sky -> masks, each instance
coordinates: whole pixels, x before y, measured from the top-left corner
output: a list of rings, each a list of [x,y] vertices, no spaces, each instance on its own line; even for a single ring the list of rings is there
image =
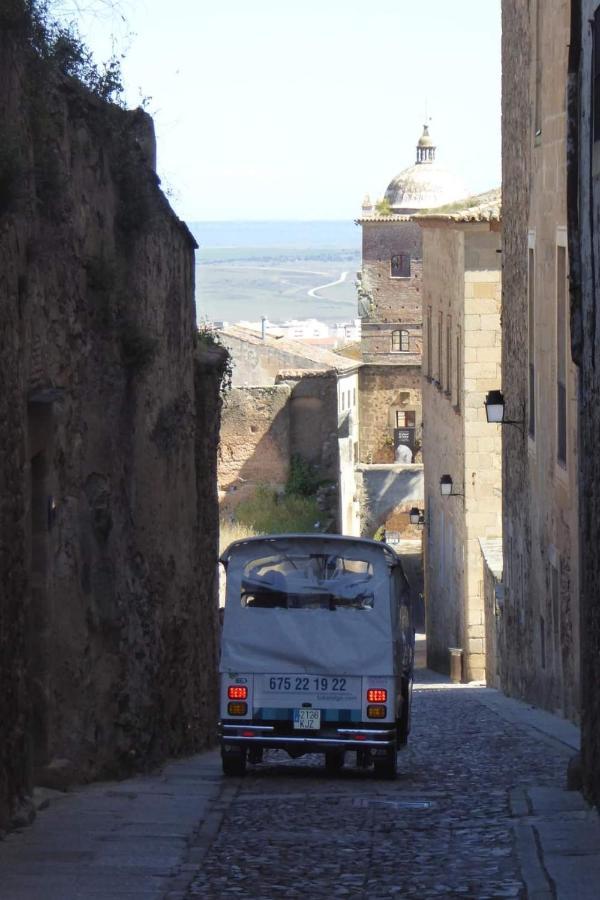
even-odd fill
[[[87,4],[101,3],[100,13],[80,15],[79,27],[98,60],[107,58],[113,49],[123,54],[127,104],[135,106],[145,97],[157,131],[159,174],[178,214],[186,220],[344,219],[357,217],[364,193],[380,198],[391,178],[415,161],[415,145],[427,116],[440,163],[461,176],[472,194],[500,184],[500,0],[315,0],[119,0],[119,15],[102,13],[107,0],[86,0]],[[77,0],[60,0],[66,9]]]

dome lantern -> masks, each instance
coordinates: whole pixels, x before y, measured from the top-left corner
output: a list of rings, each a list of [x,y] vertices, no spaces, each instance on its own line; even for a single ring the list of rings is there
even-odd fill
[[[431,163],[435,161],[435,154],[436,148],[429,134],[429,128],[427,124],[424,124],[423,128],[423,132],[418,142],[416,150],[416,164]]]

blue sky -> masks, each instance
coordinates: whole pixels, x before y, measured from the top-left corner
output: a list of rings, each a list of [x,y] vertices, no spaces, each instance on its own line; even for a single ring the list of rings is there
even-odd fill
[[[395,173],[414,162],[414,149],[427,110],[440,161],[462,176],[472,193],[486,190],[500,183],[500,0],[278,0],[120,0],[125,22],[114,16],[84,16],[80,27],[99,58],[108,56],[113,46],[126,53],[123,65],[129,103],[136,106],[141,96],[150,96],[149,111],[154,115],[158,139],[159,171],[179,215],[188,219],[331,219],[356,217],[364,193],[380,196]]]

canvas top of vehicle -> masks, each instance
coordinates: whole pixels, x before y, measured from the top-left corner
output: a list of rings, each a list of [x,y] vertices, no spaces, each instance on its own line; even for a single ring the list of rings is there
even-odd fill
[[[409,623],[401,620],[403,613],[396,600],[399,579],[406,585],[398,557],[387,545],[372,540],[323,535],[287,535],[247,539],[233,543],[223,555],[222,561],[227,568],[227,587],[220,668],[222,672],[285,673],[318,673],[324,675],[396,675],[401,655],[397,642],[404,642]]]

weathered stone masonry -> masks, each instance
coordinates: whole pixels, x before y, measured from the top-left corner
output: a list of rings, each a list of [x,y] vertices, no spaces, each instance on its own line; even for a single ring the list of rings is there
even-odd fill
[[[151,120],[141,111],[127,112],[99,101],[74,81],[57,77],[31,54],[22,22],[0,24],[0,732],[0,829],[4,828],[34,782],[55,785],[125,772],[171,755],[198,750],[211,740],[215,717],[216,607],[214,577],[217,556],[216,451],[220,408],[218,388],[222,361],[194,360],[193,238],[167,205],[153,170],[154,142]]]

